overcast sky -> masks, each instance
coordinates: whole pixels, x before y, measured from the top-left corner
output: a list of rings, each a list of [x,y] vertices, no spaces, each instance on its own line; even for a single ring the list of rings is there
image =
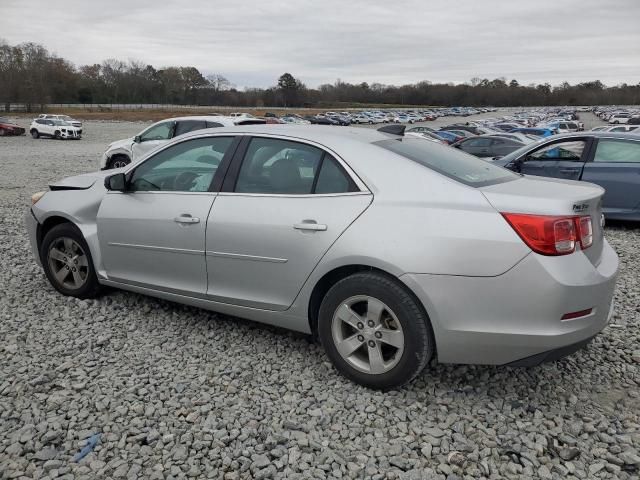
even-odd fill
[[[237,86],[272,86],[281,73],[288,71],[311,87],[341,79],[350,82],[400,84],[428,80],[435,82],[468,82],[472,77],[517,79],[521,84],[548,82],[555,84],[599,79],[609,85],[640,82],[640,0],[517,0],[417,0],[413,1],[339,0],[190,0],[186,1],[132,0],[0,0],[0,37],[11,44],[32,41],[77,64],[98,63],[107,58],[140,60],[158,67],[173,65],[194,66],[206,73],[221,73]]]

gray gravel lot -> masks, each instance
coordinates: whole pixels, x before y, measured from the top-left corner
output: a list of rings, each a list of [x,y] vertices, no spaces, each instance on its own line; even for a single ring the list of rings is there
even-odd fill
[[[431,365],[411,386],[382,394],[352,384],[335,373],[319,345],[304,336],[131,293],[113,291],[94,301],[81,301],[57,295],[33,261],[22,221],[31,193],[62,177],[95,169],[98,157],[110,141],[138,133],[145,123],[87,122],[82,141],[34,140],[28,137],[0,138],[0,287],[0,478],[61,478],[66,479],[133,478],[303,478],[446,479],[475,478],[640,478],[640,227],[629,225],[609,226],[606,234],[621,258],[621,271],[615,298],[618,310],[612,322],[587,348],[560,362],[527,369],[475,366]],[[71,461],[91,435],[99,433],[101,442],[80,462]]]

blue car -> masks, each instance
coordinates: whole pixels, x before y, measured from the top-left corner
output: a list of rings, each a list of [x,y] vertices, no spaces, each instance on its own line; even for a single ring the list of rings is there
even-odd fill
[[[464,138],[459,135],[453,133],[448,131],[443,130],[439,130],[439,131],[432,132],[445,140],[448,144],[452,144]]]
[[[537,136],[543,138],[551,136],[555,133],[552,129],[545,128],[521,127],[523,128],[515,128],[508,133],[512,133],[519,132],[525,134]]]
[[[608,219],[621,220],[640,221],[640,136],[628,133],[598,132],[592,131],[555,135],[525,146],[492,162],[523,174],[589,182],[599,185],[605,189],[602,208],[604,214]],[[574,204],[573,208],[576,213],[580,212],[581,205]]]

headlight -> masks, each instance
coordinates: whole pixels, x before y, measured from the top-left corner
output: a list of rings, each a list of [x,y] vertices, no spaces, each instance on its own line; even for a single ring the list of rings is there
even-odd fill
[[[36,204],[46,193],[46,191],[43,191],[35,193],[31,196],[31,199],[32,205]]]

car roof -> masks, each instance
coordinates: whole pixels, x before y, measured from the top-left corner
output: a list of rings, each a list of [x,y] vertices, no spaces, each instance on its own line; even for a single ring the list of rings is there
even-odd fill
[[[199,130],[182,135],[181,138],[201,135],[206,133],[217,134],[229,133],[255,135],[280,135],[315,142],[330,147],[336,146],[346,141],[351,142],[370,143],[391,138],[397,138],[397,136],[383,133],[374,129],[354,127],[339,127],[328,125],[271,124],[262,125],[239,125],[231,127],[222,127]]]

